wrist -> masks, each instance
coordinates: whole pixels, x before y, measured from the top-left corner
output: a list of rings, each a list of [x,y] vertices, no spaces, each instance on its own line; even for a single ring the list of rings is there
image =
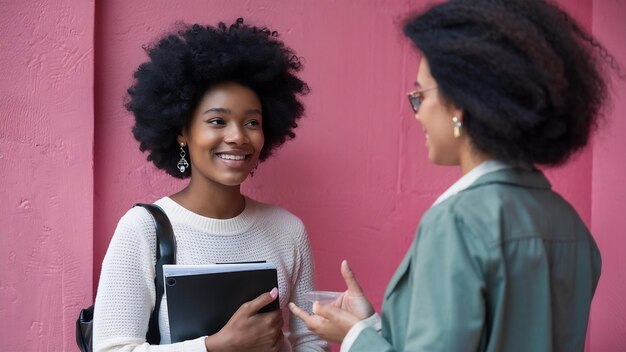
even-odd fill
[[[218,334],[216,334],[205,337],[204,341],[207,352],[219,352],[224,350],[223,347],[223,343],[220,338]]]

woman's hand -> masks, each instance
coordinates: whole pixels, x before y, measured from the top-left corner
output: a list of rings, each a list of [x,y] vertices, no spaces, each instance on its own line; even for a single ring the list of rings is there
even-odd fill
[[[205,338],[205,345],[208,352],[233,351],[275,352],[279,351],[283,343],[283,335],[282,330],[283,322],[281,310],[277,310],[265,313],[258,313],[259,310],[275,300],[278,294],[278,290],[275,287],[271,292],[265,293],[253,300],[245,303],[236,311],[227,323],[220,331],[215,334]]]
[[[343,260],[341,266],[341,273],[347,286],[347,289],[332,305],[347,311],[351,313],[361,320],[368,318],[375,313],[375,311],[368,299],[364,295],[362,290],[346,260]]]
[[[297,306],[293,303],[289,303],[289,307],[292,313],[303,320],[308,329],[323,339],[334,342],[341,343],[352,326],[361,320],[351,313],[329,304],[323,305],[316,301],[313,305],[313,315],[311,315]]]
[[[356,280],[352,271],[349,267],[347,261],[343,260],[341,267],[341,272],[348,288],[334,303],[323,305],[318,302],[314,302],[313,309],[314,315],[310,315],[306,312],[292,303],[288,305],[293,314],[302,319],[305,323],[308,329],[324,339],[338,343],[342,342],[349,330],[358,322],[370,316],[375,312],[371,304],[363,294],[361,287]]]

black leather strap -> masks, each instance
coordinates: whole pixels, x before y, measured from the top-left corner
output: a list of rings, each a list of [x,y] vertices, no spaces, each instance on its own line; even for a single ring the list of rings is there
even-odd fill
[[[150,319],[148,331],[146,337],[149,344],[160,344],[160,335],[158,321],[160,306],[164,292],[163,269],[163,264],[175,264],[176,252],[176,246],[174,233],[169,219],[163,210],[158,205],[138,203],[134,206],[141,206],[150,212],[154,219],[156,231],[156,249],[155,280],[156,297],[155,306]]]

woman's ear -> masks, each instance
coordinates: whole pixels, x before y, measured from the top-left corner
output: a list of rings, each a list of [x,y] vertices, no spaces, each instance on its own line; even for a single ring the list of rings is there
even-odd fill
[[[182,130],[181,130],[178,135],[177,138],[177,143],[180,145],[185,145],[187,144],[186,139],[186,133]]]

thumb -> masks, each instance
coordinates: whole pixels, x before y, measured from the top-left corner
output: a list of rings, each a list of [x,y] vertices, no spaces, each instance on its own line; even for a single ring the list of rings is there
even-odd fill
[[[243,304],[240,308],[243,312],[249,314],[247,315],[252,315],[257,313],[258,311],[272,302],[278,297],[278,290],[275,286],[270,292],[266,292],[262,294],[256,298]]]
[[[347,260],[343,260],[341,264],[341,273],[347,286],[348,290],[348,294],[353,296],[356,295],[363,295],[362,289],[357,281],[353,272],[349,266]]]

